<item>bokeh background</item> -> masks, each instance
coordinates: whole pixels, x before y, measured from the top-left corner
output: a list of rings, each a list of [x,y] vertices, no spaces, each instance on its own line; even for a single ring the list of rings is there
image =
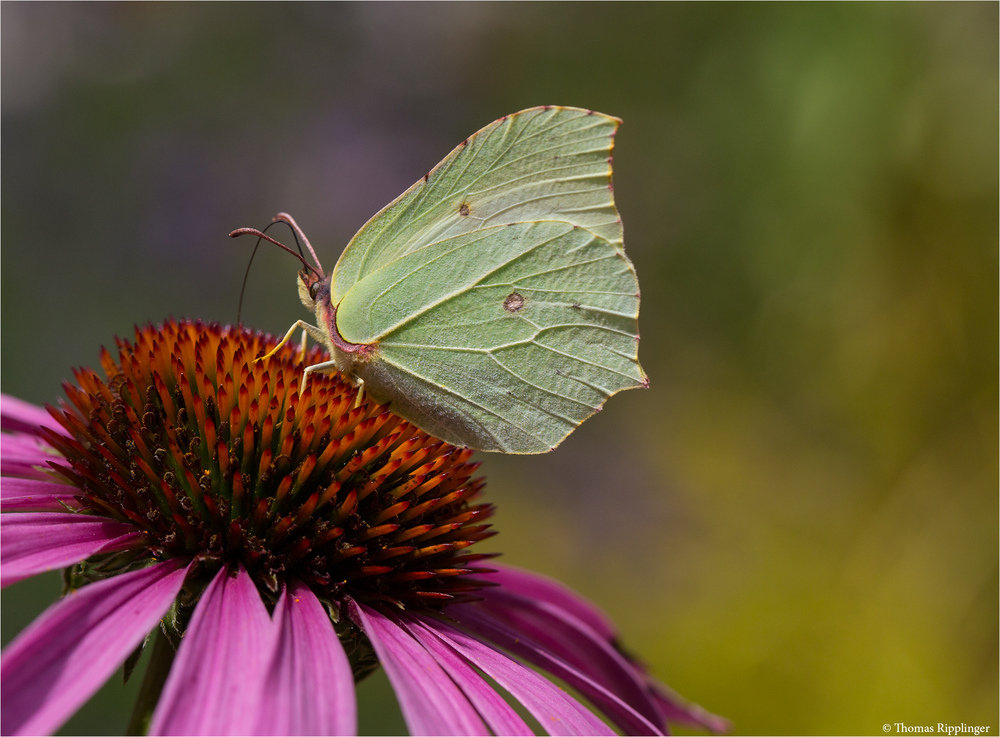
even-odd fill
[[[553,575],[594,599],[619,622],[625,644],[678,691],[732,720],[737,733],[882,733],[883,723],[998,725],[998,4],[40,4],[2,6],[2,391],[40,403],[55,401],[73,366],[95,364],[99,346],[170,314],[232,322],[251,243],[225,237],[233,227],[265,225],[281,209],[296,216],[329,268],[356,229],[473,131],[504,114],[543,103],[588,107],[624,118],[615,149],[615,192],[642,287],[640,356],[652,386],[615,397],[553,454],[528,458],[483,457],[500,535],[489,542],[511,562]],[[274,249],[259,254],[248,284],[244,322],[279,334],[304,314],[294,288],[296,263]],[[114,679],[63,731],[100,734],[123,731],[137,684]],[[57,596],[55,574],[5,589],[2,604],[4,643]],[[405,730],[383,675],[361,685],[361,730],[384,735]]]

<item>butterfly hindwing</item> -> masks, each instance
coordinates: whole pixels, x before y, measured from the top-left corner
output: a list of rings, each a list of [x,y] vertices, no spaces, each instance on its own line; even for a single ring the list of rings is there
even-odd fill
[[[338,307],[337,324],[344,340],[377,346],[371,361],[356,365],[355,372],[377,400],[392,402],[393,410],[445,440],[482,449],[520,453],[543,452],[552,448],[616,392],[646,383],[637,359],[638,284],[633,267],[620,248],[590,230],[566,222],[549,220],[497,226],[446,238],[409,253],[368,274],[353,287]]]

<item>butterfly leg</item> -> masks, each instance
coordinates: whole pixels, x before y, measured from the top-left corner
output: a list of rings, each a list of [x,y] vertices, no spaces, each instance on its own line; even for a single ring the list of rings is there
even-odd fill
[[[305,330],[303,330],[301,338],[300,347],[300,356],[299,360],[304,363],[306,358],[307,344],[307,340],[308,332]]]
[[[340,370],[335,361],[329,361],[322,363],[313,365],[306,368],[304,372],[300,396],[303,394],[308,383],[310,373],[331,374]],[[342,374],[345,378],[356,386],[359,389],[354,402],[354,408],[360,407],[365,398],[364,383],[363,379],[349,374]]]
[[[300,392],[300,396],[303,394],[308,383],[309,375],[314,372],[322,374],[330,374],[339,370],[335,361],[330,361],[316,364],[306,367],[303,373],[303,378]]]
[[[294,333],[298,328],[303,330],[302,344],[304,357],[306,335],[310,336],[319,343],[323,343],[322,333],[317,327],[300,320],[294,323],[281,340],[271,351],[255,360],[260,361],[271,357],[277,353],[291,338]]]

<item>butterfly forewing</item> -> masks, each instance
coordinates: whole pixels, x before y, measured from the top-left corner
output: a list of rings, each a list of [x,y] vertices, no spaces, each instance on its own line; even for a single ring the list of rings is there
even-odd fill
[[[358,281],[395,260],[424,247],[447,238],[510,223],[557,219],[586,228],[620,248],[622,241],[622,229],[611,191],[611,153],[619,119],[577,108],[547,107],[526,110],[498,120],[471,136],[427,175],[375,216],[355,235],[338,262],[332,278],[332,300],[336,305]]]

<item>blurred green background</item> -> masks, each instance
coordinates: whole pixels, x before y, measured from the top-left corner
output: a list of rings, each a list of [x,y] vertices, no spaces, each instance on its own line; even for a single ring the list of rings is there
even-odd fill
[[[580,105],[624,118],[615,149],[615,192],[642,287],[640,356],[652,386],[618,396],[553,454],[527,458],[484,457],[504,560],[558,577],[597,602],[619,622],[625,644],[682,694],[731,719],[737,733],[882,733],[883,723],[998,725],[998,4],[21,4],[2,4],[2,391],[39,403],[55,401],[72,366],[96,364],[98,348],[142,323],[175,315],[233,322],[250,243],[225,237],[233,227],[265,225],[281,209],[296,216],[329,268],[355,230],[472,132],[504,114],[539,104]],[[243,311],[246,323],[277,333],[305,314],[296,295],[294,261],[271,248],[257,255]],[[123,731],[134,690],[116,679],[64,729],[68,734]],[[2,601],[4,643],[57,596],[55,575],[7,588]],[[383,676],[361,686],[362,730],[385,734],[404,729]]]

